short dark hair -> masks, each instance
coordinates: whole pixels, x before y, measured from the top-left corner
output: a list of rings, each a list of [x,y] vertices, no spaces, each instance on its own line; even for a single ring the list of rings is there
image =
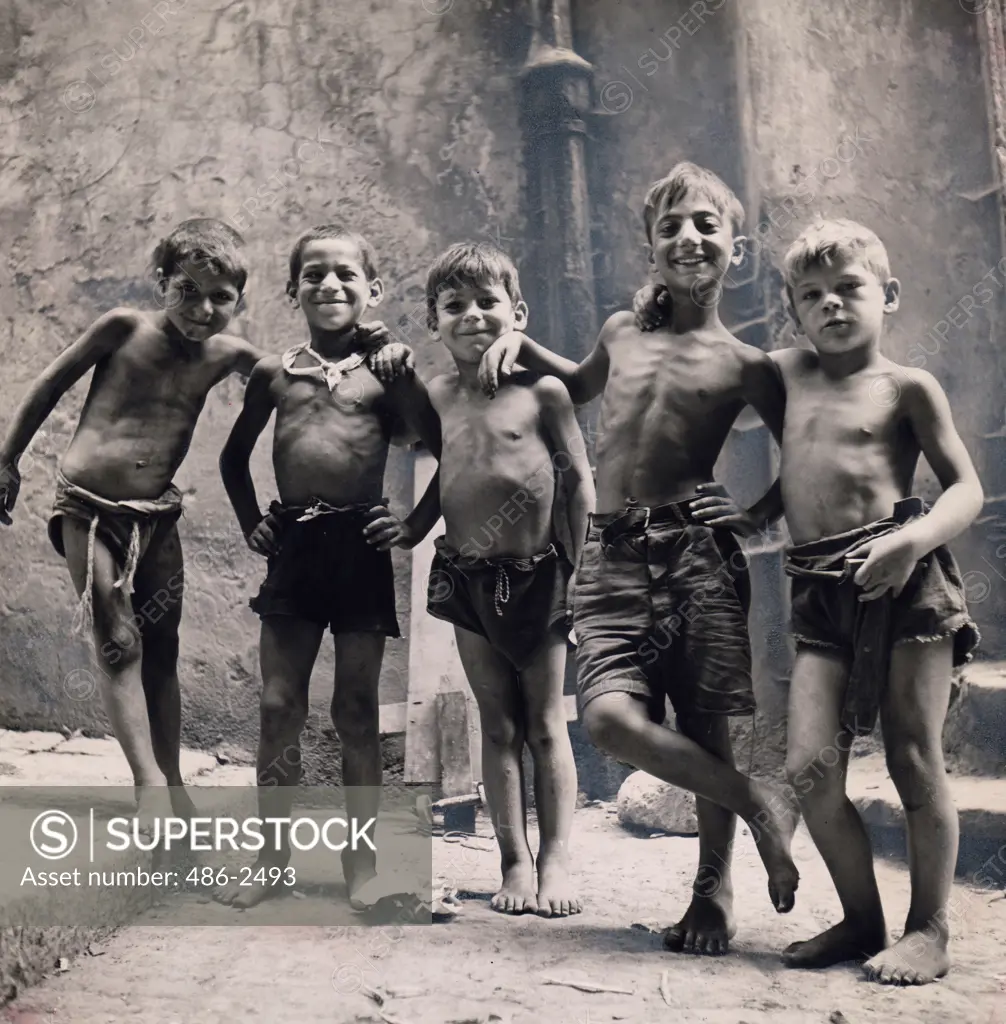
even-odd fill
[[[428,326],[435,331],[438,323],[436,308],[438,294],[445,289],[462,285],[478,287],[483,286],[501,285],[514,305],[522,301],[518,271],[510,257],[491,244],[479,242],[463,242],[451,246],[435,260],[428,273],[426,289]]]
[[[160,271],[166,277],[170,277],[182,262],[208,263],[215,272],[232,279],[239,292],[243,291],[249,271],[243,253],[245,242],[242,236],[230,226],[218,220],[210,218],[194,218],[182,222],[157,244],[153,253],[151,268],[153,272]]]
[[[303,233],[296,241],[290,255],[289,266],[290,282],[296,284],[302,267],[302,256],[304,248],[312,241],[332,239],[340,239],[348,241],[355,245],[358,250],[363,268],[369,281],[378,277],[377,258],[375,250],[363,235],[340,225],[328,224],[314,227]]]
[[[657,212],[663,202],[675,203],[690,193],[696,193],[709,200],[722,215],[730,220],[735,232],[742,231],[745,220],[745,212],[742,204],[733,191],[713,172],[689,162],[681,162],[674,166],[668,174],[650,186],[644,201],[644,222],[648,240],[652,242],[652,231]]]

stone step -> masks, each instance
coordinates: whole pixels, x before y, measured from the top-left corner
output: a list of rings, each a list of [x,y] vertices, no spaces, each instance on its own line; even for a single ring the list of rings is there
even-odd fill
[[[983,889],[1006,887],[1006,779],[950,774],[948,778],[960,821],[960,845],[955,874]],[[882,755],[870,754],[850,760],[847,792],[867,824],[876,853],[907,860],[904,826],[904,812],[896,789],[889,775]]]
[[[949,712],[944,731],[944,747],[950,762],[956,769],[988,775],[1006,775],[1006,662],[976,662],[966,666],[963,672],[964,684],[959,698]]]

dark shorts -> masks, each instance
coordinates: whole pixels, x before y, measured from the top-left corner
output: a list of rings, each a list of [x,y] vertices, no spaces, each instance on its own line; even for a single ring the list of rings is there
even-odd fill
[[[278,554],[268,559],[267,579],[249,606],[261,617],[292,616],[329,627],[333,634],[356,632],[376,632],[392,637],[400,637],[396,613],[394,578],[390,551],[381,551],[368,544],[361,531],[367,522],[368,504],[338,509],[322,506],[323,512],[303,521],[298,521],[308,510],[304,507],[286,507],[274,502],[269,511],[280,520],[281,531]]]
[[[958,566],[949,549],[944,546],[936,549],[923,559],[899,596],[891,599],[890,616],[886,639],[890,646],[914,641],[927,642],[950,636],[954,638],[953,664],[957,666],[967,663],[980,639],[977,628],[968,612],[964,586]],[[791,590],[792,632],[797,643],[814,649],[835,651],[852,660],[857,619],[863,605],[857,600],[861,591],[849,574],[842,580],[793,577]],[[831,556],[844,557],[844,553],[869,538],[867,527],[793,548],[804,557]]]
[[[442,537],[435,540],[436,553],[432,563],[428,586],[428,613],[483,637],[519,671],[527,667],[553,629],[559,626],[566,631],[566,589],[572,569],[560,545],[554,542],[543,552],[527,559],[508,558],[473,560],[450,548]]]
[[[755,707],[751,676],[751,656],[747,625],[750,591],[746,559],[733,533],[692,522],[686,501],[650,508],[648,519],[644,508],[592,517],[577,576],[574,604],[574,626],[577,640],[578,694],[581,711],[593,698],[606,693],[627,693],[645,700],[652,720],[663,721],[668,696],[677,714],[750,715]]]

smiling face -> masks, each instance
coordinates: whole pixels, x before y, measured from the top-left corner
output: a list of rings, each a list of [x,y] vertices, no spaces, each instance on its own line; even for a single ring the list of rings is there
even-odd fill
[[[527,308],[523,300],[514,304],[503,284],[486,282],[481,284],[457,282],[438,291],[436,303],[437,333],[448,349],[459,363],[478,363],[486,349],[500,336],[510,331],[523,329],[527,322]]]
[[[804,332],[820,354],[837,355],[879,342],[882,331],[883,316],[897,310],[899,299],[899,282],[892,278],[884,284],[873,270],[857,259],[838,257],[826,265],[819,263],[804,270],[791,286],[791,297],[796,316]]]
[[[383,294],[383,286],[378,278],[368,279],[361,254],[353,241],[345,238],[314,239],[305,244],[301,253],[301,264],[298,279],[288,285],[288,293],[296,298],[309,324],[323,331],[343,331],[359,323],[366,309],[378,305]]]
[[[673,201],[669,198],[660,203],[653,220],[651,252],[656,270],[672,294],[689,293],[695,296],[697,288],[722,280],[735,249],[743,239],[735,239],[731,221],[714,203],[697,191],[691,191]]]
[[[194,342],[202,342],[224,330],[234,315],[241,291],[233,278],[224,274],[209,260],[185,259],[178,263],[169,276],[160,278],[160,291],[166,317],[173,328],[185,339]]]

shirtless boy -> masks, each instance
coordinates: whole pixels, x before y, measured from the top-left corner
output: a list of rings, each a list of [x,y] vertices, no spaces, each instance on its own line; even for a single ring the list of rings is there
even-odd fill
[[[491,906],[504,913],[564,916],[582,909],[569,877],[568,843],[576,796],[576,774],[562,699],[572,567],[552,528],[556,476],[564,486],[573,564],[578,560],[595,496],[586,449],[567,391],[555,377],[518,373],[508,377],[490,402],[477,378],[483,353],[500,337],[525,326],[528,312],[521,295],[516,267],[505,254],[486,244],[458,244],[441,255],[430,270],[427,283],[428,323],[453,356],[456,369],[431,381],[428,394],[441,423],[443,449],[438,477],[445,536],[438,538],[430,578],[428,612],[455,625],[458,652],[480,709],[483,777],[501,856],[502,885]],[[540,842],[536,865],[527,840],[522,759],[525,742],[531,751]]]
[[[791,910],[799,875],[788,851],[796,814],[767,786],[734,770],[726,716],[754,712],[747,627],[748,581],[744,558],[733,535],[760,526],[762,502],[745,513],[711,483],[714,465],[736,417],[749,402],[775,430],[780,401],[778,377],[767,355],[735,339],[720,322],[715,294],[732,258],[738,260],[744,211],[735,196],[714,174],[690,164],[680,164],[648,191],[644,219],[653,262],[672,299],[671,322],[651,333],[639,330],[631,313],[616,313],[604,324],[595,348],[579,367],[516,333],[500,339],[485,355],[480,373],[486,388],[495,389],[519,356],[524,366],[559,377],[577,405],[603,393],[597,451],[597,506],[577,570],[573,620],[578,643],[578,691],[584,722],[594,742],[615,757],[696,794],[701,854],[690,906],[681,920],[664,933],[667,949],[722,954],[734,932],[730,863],[736,813],[749,823],[769,875],[769,892],[778,912]],[[672,699],[680,732],[663,728],[666,696]]]
[[[307,718],[309,681],[325,629],[330,627],[335,644],[336,678],[331,714],[342,748],[342,774],[349,814],[365,822],[377,814],[383,772],[379,730],[378,684],[386,637],[399,637],[390,546],[401,539],[405,526],[391,516],[381,495],[389,442],[407,437],[402,420],[414,412],[409,400],[418,391],[417,408],[428,407],[423,386],[410,374],[392,398],[367,368],[367,352],[374,342],[360,331],[362,314],[379,303],[384,293],[373,250],[365,238],[334,225],[310,229],[296,242],[290,260],[289,298],[304,314],[310,338],[279,356],[267,356],[257,365],[249,381],[242,410],[221,456],[221,476],[250,549],[268,558],[267,577],[251,606],[261,617],[260,656],[263,683],[258,768],[259,799],[262,816],[288,817],[300,772],[300,736]],[[252,450],[275,410],[273,462],[279,496],[264,516],[260,510],[249,468]],[[372,850],[346,851],[342,861],[352,904],[360,910],[369,904],[377,864]],[[268,883],[222,886],[217,899],[241,908],[253,906],[275,890]],[[277,850],[261,852],[253,875],[272,877],[257,868],[286,867],[290,854],[288,835]],[[439,455],[439,430],[434,417],[418,425],[425,443]]]
[[[20,482],[17,462],[58,401],[88,370],[95,370],[77,428],[60,467],[49,533],[54,548],[64,557],[80,600],[79,625],[91,629],[101,671],[100,689],[112,727],[132,770],[141,814],[151,813],[157,787],[170,786],[175,813],[186,817],[193,806],[183,790],[179,764],[180,696],[177,667],[184,566],[176,522],[182,511],[182,495],[171,481],[186,454],[208,391],[232,372],[248,375],[261,354],[242,339],[221,334],[233,316],[247,278],[241,236],[217,220],[199,219],[182,222],[156,247],[153,263],[162,311],[154,315],[122,307],[104,314],[38,376],[17,411],[0,449],[0,520],[9,525]]]
[[[883,318],[899,307],[899,283],[891,275],[885,247],[872,231],[850,221],[832,221],[810,228],[792,245],[783,262],[786,286],[798,323],[814,348],[774,352],[787,389],[780,475],[785,514],[793,542],[787,568],[792,577],[792,617],[798,652],[791,682],[787,768],[810,832],[836,884],[844,920],[815,937],[788,947],[783,958],[795,967],[821,967],[847,960],[862,959],[869,977],[884,983],[921,984],[942,976],[949,969],[947,908],[957,855],[958,822],[945,774],[941,740],[954,667],[969,659],[979,634],[968,614],[960,572],[945,544],[967,529],[984,505],[976,471],[955,428],[947,398],[932,374],[893,363],[879,352]],[[889,770],[905,809],[911,879],[911,903],[902,938],[889,949],[867,832],[845,789],[849,752],[855,735],[872,731],[879,713]],[[944,491],[929,511],[909,495],[920,454],[924,455]],[[838,748],[838,761],[822,754]]]

